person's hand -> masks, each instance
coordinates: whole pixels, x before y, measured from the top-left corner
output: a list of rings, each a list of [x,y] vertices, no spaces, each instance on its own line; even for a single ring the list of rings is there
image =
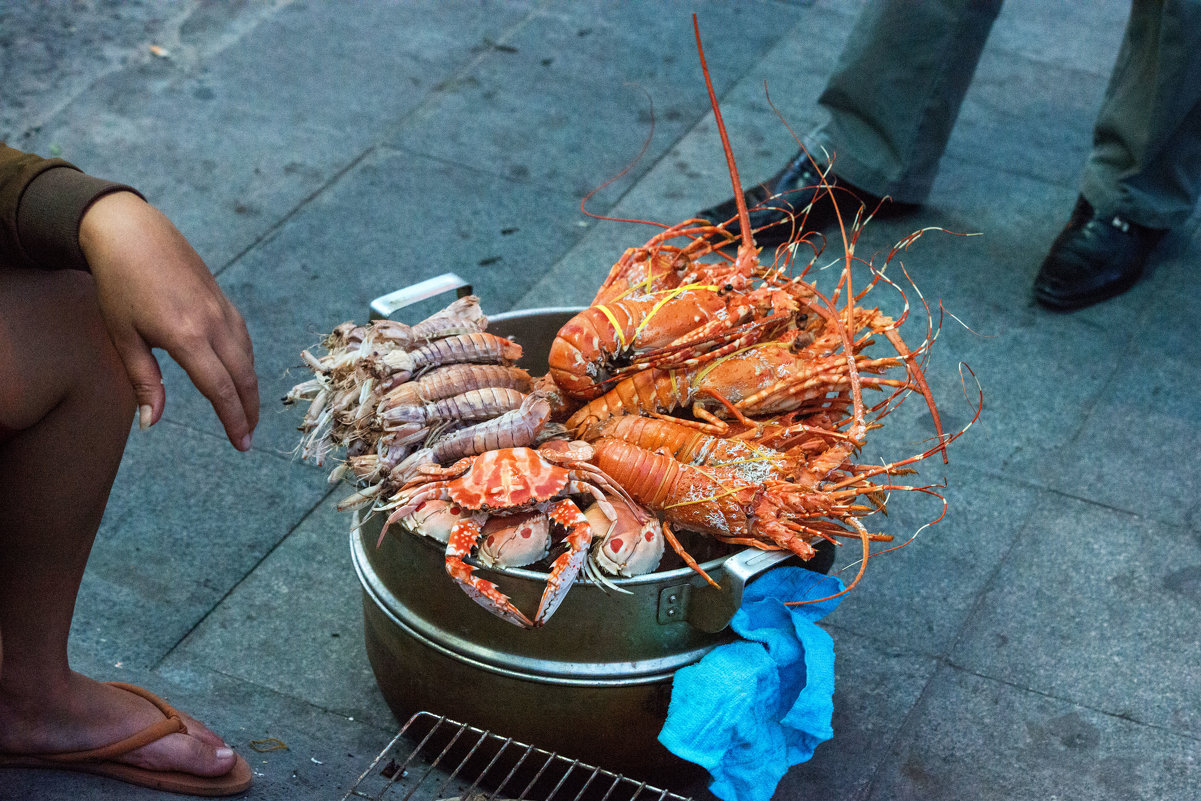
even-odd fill
[[[131,192],[115,192],[101,197],[88,208],[80,225],[79,240],[95,281],[101,310],[114,344],[124,363],[139,404],[139,423],[144,429],[160,419],[166,402],[160,369],[151,349],[162,348],[184,369],[201,393],[211,402],[233,446],[248,451],[259,414],[259,397],[250,338],[241,315],[220,289],[203,260],[164,214]]]

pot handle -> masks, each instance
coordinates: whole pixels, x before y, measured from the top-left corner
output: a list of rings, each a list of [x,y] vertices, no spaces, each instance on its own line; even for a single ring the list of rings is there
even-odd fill
[[[451,290],[457,290],[457,297],[463,297],[472,293],[472,285],[454,273],[444,273],[442,274],[376,298],[370,302],[370,319],[388,318],[397,311],[405,307]]]
[[[723,563],[724,577],[719,590],[706,583],[692,588],[686,616],[688,623],[698,630],[708,633],[716,633],[726,628],[735,613],[741,605],[745,587],[760,575],[794,556],[791,552],[779,550],[768,551],[755,548],[748,548],[732,556]]]

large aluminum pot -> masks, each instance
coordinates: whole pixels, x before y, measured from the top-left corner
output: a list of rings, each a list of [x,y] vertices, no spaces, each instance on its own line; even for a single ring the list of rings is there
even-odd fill
[[[695,769],[672,755],[656,741],[666,715],[673,673],[735,637],[727,627],[747,582],[784,561],[801,564],[794,556],[751,549],[703,562],[703,567],[722,587],[716,591],[687,566],[613,581],[620,591],[607,590],[582,578],[574,585],[553,617],[541,628],[527,631],[497,618],[470,600],[444,572],[444,546],[395,527],[377,548],[382,519],[377,515],[351,534],[351,553],[363,590],[366,647],[380,690],[400,721],[423,709],[639,778],[678,777]],[[523,365],[535,375],[546,372],[546,355],[557,331],[578,309],[555,308],[514,312],[490,317],[489,331],[518,339],[525,350]],[[536,609],[547,575],[533,570],[479,568],[476,573],[495,583],[524,610]],[[825,570],[831,561],[817,558],[804,566]]]

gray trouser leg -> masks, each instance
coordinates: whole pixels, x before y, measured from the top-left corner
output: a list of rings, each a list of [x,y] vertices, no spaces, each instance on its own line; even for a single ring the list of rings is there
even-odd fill
[[[890,0],[882,2],[868,2],[856,22],[829,82],[818,103],[829,112],[830,120],[803,141],[813,157],[823,162],[823,147],[834,160],[834,172],[849,183],[875,195],[888,195],[898,202],[919,203],[926,199],[964,96],[993,23],[1001,7],[1001,0]]]
[[[1083,170],[1081,193],[1102,215],[1119,214],[1147,227],[1165,229],[1177,226],[1189,217],[1201,192],[1201,4],[1195,0],[1134,0],[1128,25],[1095,127],[1093,148]]]

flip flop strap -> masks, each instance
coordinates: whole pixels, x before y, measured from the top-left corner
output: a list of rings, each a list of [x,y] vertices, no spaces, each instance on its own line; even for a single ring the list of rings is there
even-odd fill
[[[163,719],[128,737],[107,746],[81,751],[42,755],[43,759],[61,762],[82,762],[111,760],[156,741],[171,734],[187,732],[187,727],[183,722],[179,712],[157,696],[135,685],[118,682],[108,682],[108,684],[138,696],[150,702],[164,715]]]

